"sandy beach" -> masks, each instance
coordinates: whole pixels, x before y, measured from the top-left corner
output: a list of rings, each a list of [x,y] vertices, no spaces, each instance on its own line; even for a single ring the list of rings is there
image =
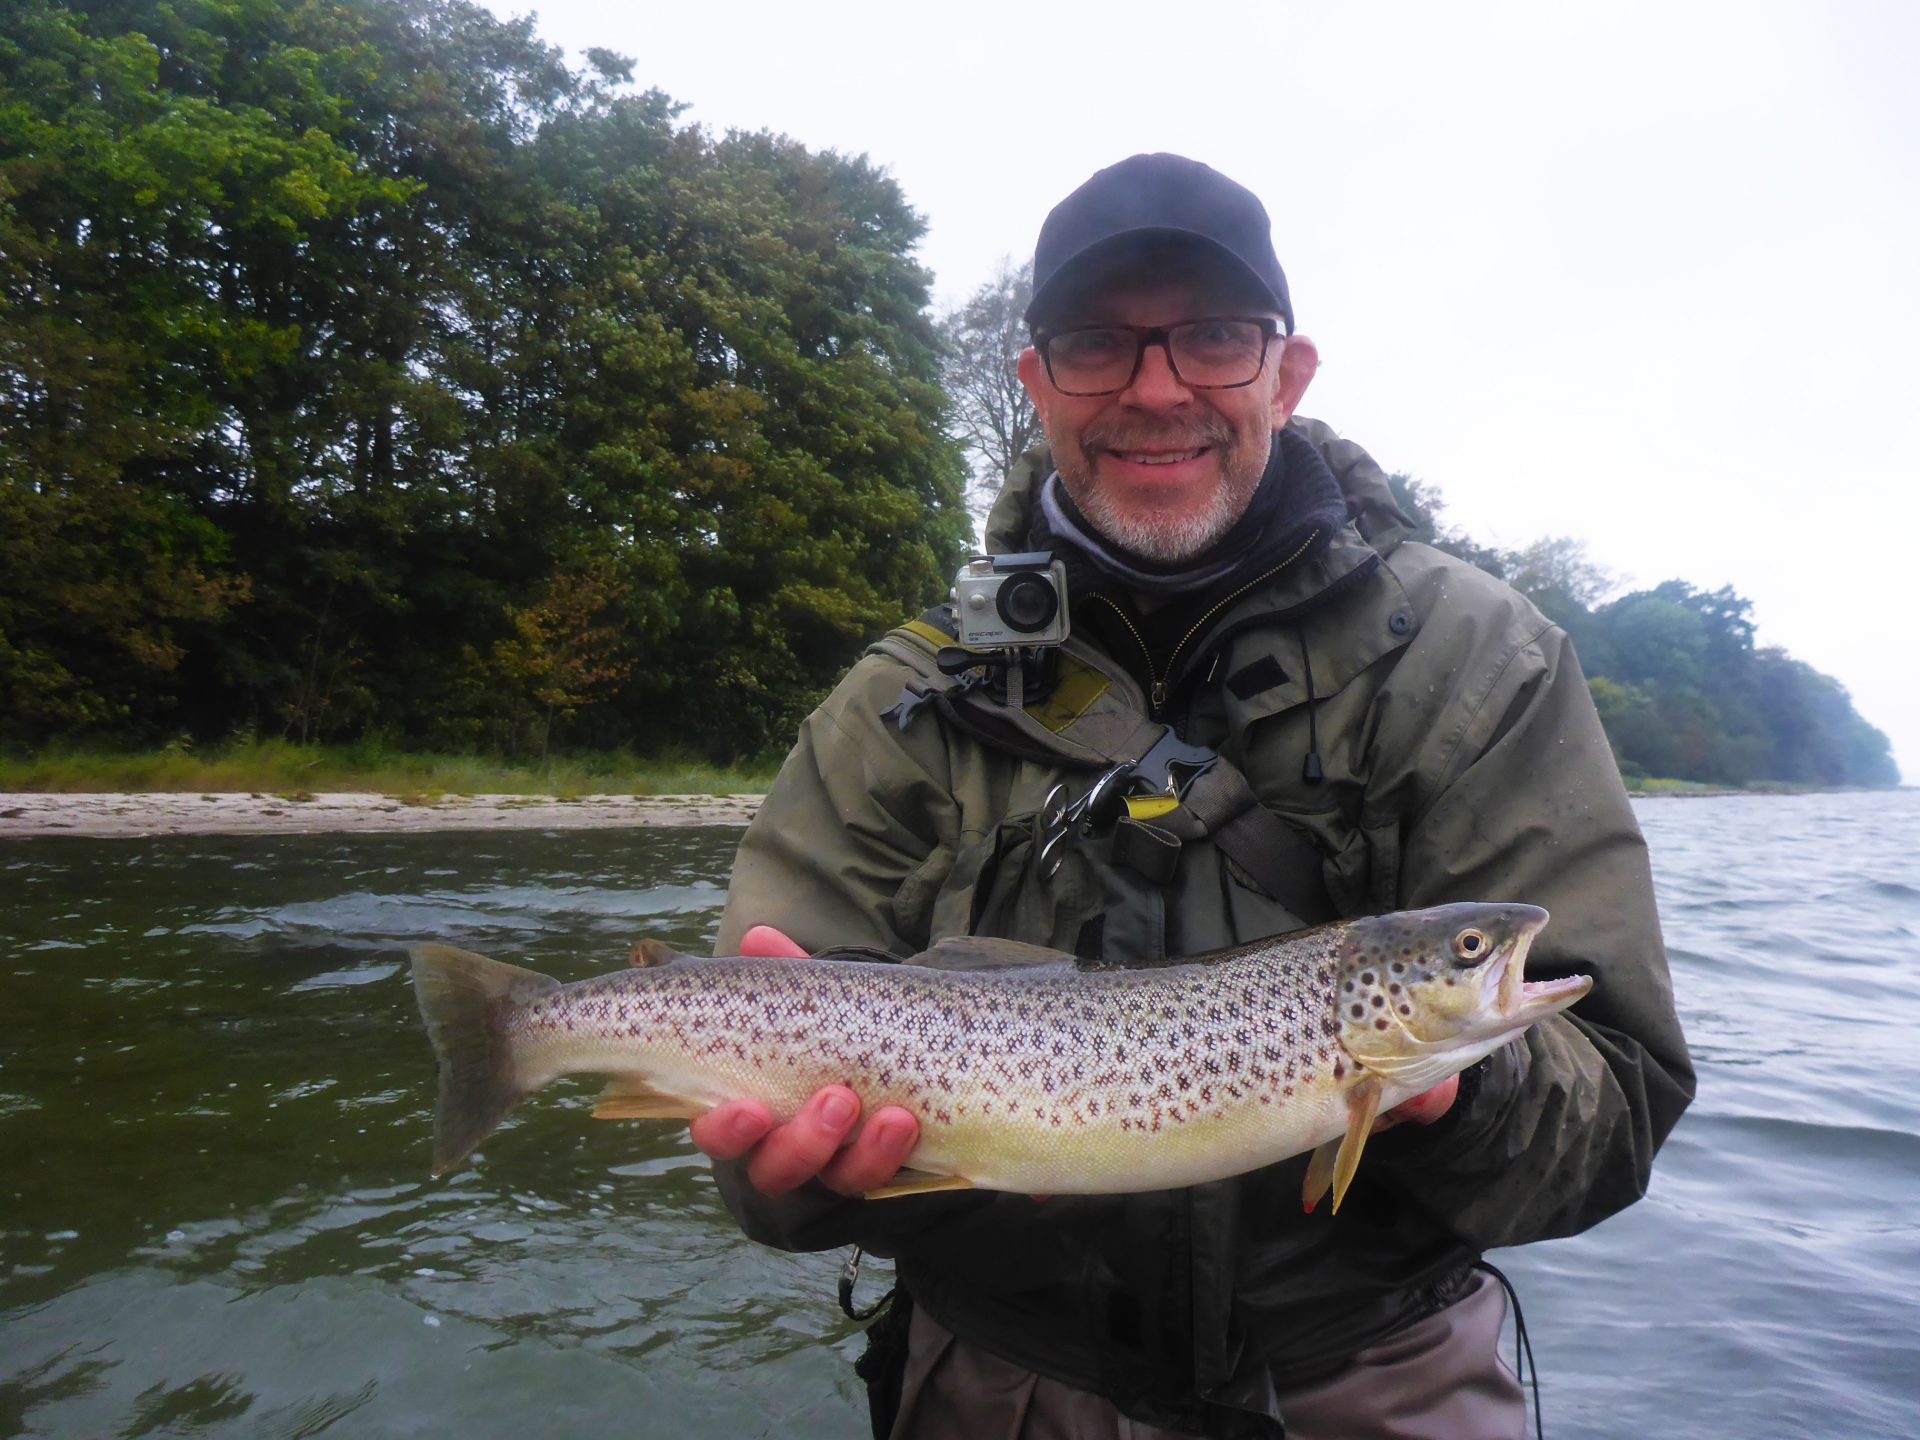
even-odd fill
[[[762,796],[665,795],[661,796],[597,795],[566,798],[504,794],[442,797],[431,801],[407,802],[385,795],[355,792],[326,792],[296,799],[268,793],[0,793],[0,839],[64,835],[103,838],[128,838],[176,834],[237,834],[599,828],[655,826],[743,825],[751,818]]]

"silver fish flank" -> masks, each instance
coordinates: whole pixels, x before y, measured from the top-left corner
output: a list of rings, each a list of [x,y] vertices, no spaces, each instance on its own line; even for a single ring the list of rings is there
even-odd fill
[[[1437,1084],[1588,993],[1584,975],[1530,983],[1522,975],[1526,950],[1547,921],[1546,911],[1522,904],[1456,904],[1330,924],[1175,964],[1139,969],[1080,970],[1069,955],[1001,940],[948,939],[905,964],[849,959],[692,958],[643,941],[632,969],[571,984],[445,946],[414,950],[415,990],[441,1065],[433,1167],[440,1174],[459,1166],[520,1099],[562,1075],[593,1072],[610,1078],[595,1114],[603,1118],[689,1118],[730,1099],[756,1097],[784,1121],[824,1084],[852,1088],[866,1112],[896,1104],[918,1116],[921,1137],[900,1180],[876,1196],[968,1187],[1044,1194],[1117,1193],[1203,1184],[1314,1150],[1303,1197],[1309,1209],[1331,1187],[1338,1207],[1376,1115]]]

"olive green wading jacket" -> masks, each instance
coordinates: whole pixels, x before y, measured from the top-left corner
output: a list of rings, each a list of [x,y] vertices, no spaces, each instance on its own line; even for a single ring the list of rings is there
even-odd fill
[[[1097,772],[992,746],[929,704],[903,727],[884,715],[928,669],[904,631],[874,646],[809,720],[740,847],[716,951],[730,955],[750,924],[774,924],[811,950],[870,944],[909,956],[948,935],[985,932],[1073,951],[1095,932],[1106,960],[1174,958],[1337,917],[1477,899],[1537,903],[1553,917],[1529,956],[1530,975],[1592,974],[1591,994],[1488,1059],[1441,1122],[1375,1136],[1339,1216],[1301,1211],[1304,1156],[1234,1179],[1171,1192],[1048,1200],[980,1192],[848,1201],[814,1185],[773,1200],[748,1187],[739,1163],[717,1167],[726,1199],[752,1238],[791,1250],[859,1244],[897,1259],[901,1283],[948,1329],[994,1354],[1110,1399],[1140,1421],[1219,1436],[1274,1435],[1279,1393],[1333,1372],[1369,1341],[1446,1303],[1481,1250],[1582,1231],[1644,1193],[1654,1152],[1692,1095],[1693,1075],[1674,1009],[1642,840],[1567,636],[1507,586],[1407,536],[1382,474],[1364,452],[1313,422],[1294,421],[1339,479],[1355,518],[1321,552],[1277,572],[1221,609],[1182,654],[1165,718],[1239,767],[1262,803],[1309,843],[1299,850],[1310,903],[1279,904],[1204,839],[1188,841],[1152,882],[1115,863],[1108,838],[1079,843],[1050,881],[1035,862],[1036,815],[1056,781],[1080,794]],[[1104,685],[1150,708],[1128,671],[1079,635],[1069,640],[1050,723]],[[1023,550],[1029,498],[1049,466],[1043,454],[1016,472],[989,525],[990,549]],[[1309,748],[1318,749],[1323,779],[1302,778]]]

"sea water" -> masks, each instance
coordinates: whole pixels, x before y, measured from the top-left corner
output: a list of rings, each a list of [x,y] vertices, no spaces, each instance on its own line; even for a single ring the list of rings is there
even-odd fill
[[[404,1435],[848,1436],[865,1432],[864,1399],[849,1367],[861,1339],[832,1298],[839,1256],[785,1256],[742,1241],[680,1126],[589,1124],[590,1082],[558,1086],[526,1106],[468,1170],[440,1183],[426,1179],[433,1069],[405,978],[404,947],[428,938],[500,955],[568,979],[618,967],[643,935],[699,952],[711,945],[736,829],[241,839],[33,840],[0,842],[0,1435]],[[1551,1437],[1915,1436],[1920,1428],[1920,792],[1649,801],[1636,807],[1651,845],[1678,1001],[1700,1071],[1700,1097],[1659,1158],[1648,1198],[1585,1235],[1496,1254],[1521,1291]]]

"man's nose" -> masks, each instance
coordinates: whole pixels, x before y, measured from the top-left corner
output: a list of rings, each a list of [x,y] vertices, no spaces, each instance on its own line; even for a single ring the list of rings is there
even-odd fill
[[[1129,403],[1151,408],[1162,408],[1183,404],[1191,400],[1192,392],[1174,370],[1166,341],[1159,339],[1144,345],[1136,374],[1122,396]]]

